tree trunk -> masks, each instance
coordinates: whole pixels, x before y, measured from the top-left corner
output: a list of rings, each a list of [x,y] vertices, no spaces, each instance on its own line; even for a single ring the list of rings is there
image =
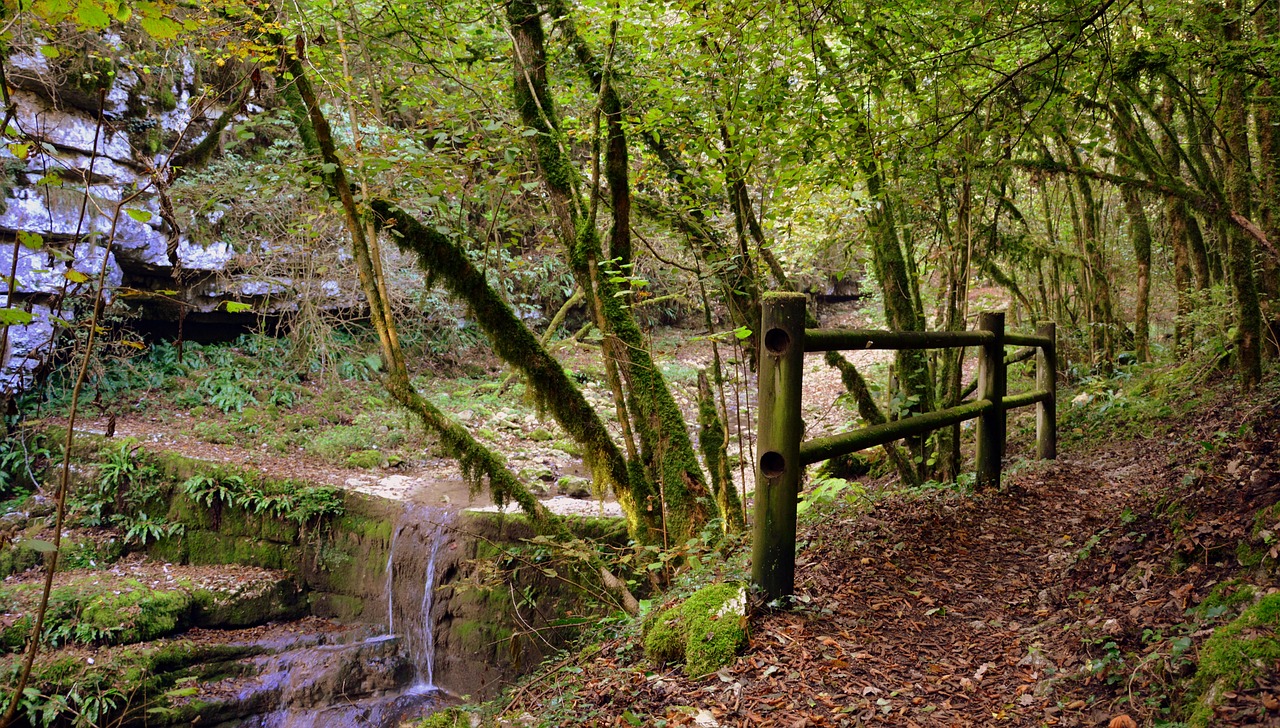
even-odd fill
[[[1255,98],[1255,126],[1257,130],[1259,170],[1261,196],[1258,216],[1260,227],[1273,246],[1280,249],[1280,95],[1280,84],[1273,75],[1264,77],[1257,87]],[[1280,354],[1280,256],[1273,250],[1262,255],[1262,293],[1267,302],[1266,320],[1264,324],[1269,332],[1266,338],[1267,351],[1273,358]],[[1280,0],[1263,0],[1256,12],[1255,21],[1258,38],[1274,46],[1280,42]]]
[[[1186,318],[1191,313],[1191,278],[1190,213],[1185,200],[1168,194],[1164,200],[1164,215],[1173,252],[1174,285],[1177,303],[1174,331],[1176,350],[1185,351],[1189,344]],[[1165,132],[1160,139],[1160,152],[1169,175],[1175,178],[1179,176],[1181,165],[1179,141],[1174,134],[1174,85],[1166,79],[1164,93],[1158,112]]]
[[[1243,387],[1251,389],[1261,382],[1261,313],[1254,272],[1253,239],[1237,226],[1227,228],[1227,265],[1236,300],[1236,333],[1234,341],[1238,374]],[[1225,188],[1227,199],[1234,212],[1247,218],[1251,215],[1250,160],[1248,133],[1249,108],[1246,98],[1246,77],[1241,68],[1229,66],[1220,71],[1223,87],[1223,105],[1219,124],[1225,148],[1224,155]],[[1241,44],[1242,0],[1227,0],[1224,11],[1222,29],[1223,42],[1229,47]]]
[[[1149,339],[1149,309],[1151,250],[1151,234],[1145,210],[1137,190],[1130,187],[1124,187],[1122,193],[1130,227],[1129,233],[1137,266],[1136,275],[1134,335],[1134,352],[1138,361],[1145,362],[1150,360]]]
[[[1100,211],[1089,179],[1076,175],[1073,180],[1081,205],[1079,216],[1081,226],[1077,233],[1084,255],[1087,272],[1089,304],[1092,312],[1090,326],[1091,347],[1095,358],[1094,363],[1105,372],[1109,372],[1115,361],[1115,324],[1109,278],[1102,250],[1102,242],[1100,236]],[[1074,165],[1081,166],[1081,160],[1074,146],[1063,134],[1061,138],[1062,145]]]

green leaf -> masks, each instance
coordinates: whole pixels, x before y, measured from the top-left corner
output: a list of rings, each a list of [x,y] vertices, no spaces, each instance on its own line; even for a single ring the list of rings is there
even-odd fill
[[[0,325],[8,326],[13,325],[25,325],[31,323],[34,317],[32,313],[19,309],[5,308],[0,310]]]
[[[85,274],[73,268],[70,268],[63,274],[66,279],[75,283],[83,283],[88,281],[89,277]]]
[[[29,155],[31,145],[26,143],[12,143],[7,145],[8,150],[18,159],[22,160],[26,160]]]
[[[742,340],[748,338],[752,335],[752,331],[748,328],[744,326],[741,326],[734,330],[734,334],[737,339]]]
[[[61,52],[55,45],[44,45],[40,47],[40,52],[46,59],[55,59],[61,56]]]
[[[24,547],[40,553],[54,553],[58,548],[52,543],[47,541],[36,539],[26,539],[20,542],[20,545]]]
[[[140,209],[126,208],[125,211],[128,216],[141,223],[145,223],[151,220],[153,216],[151,212]]]
[[[253,311],[252,305],[240,302],[227,301],[224,302],[225,310],[230,313],[244,313]]]
[[[81,0],[77,7],[75,17],[78,24],[86,28],[106,28],[110,23],[111,17],[99,3],[92,0]]]
[[[157,17],[143,17],[139,19],[139,24],[146,33],[154,38],[164,40],[171,40],[177,37],[182,28],[180,24],[166,17],[161,16]]]
[[[18,231],[17,236],[18,242],[24,247],[33,250],[38,250],[43,246],[44,242],[43,237],[39,234],[26,231]]]

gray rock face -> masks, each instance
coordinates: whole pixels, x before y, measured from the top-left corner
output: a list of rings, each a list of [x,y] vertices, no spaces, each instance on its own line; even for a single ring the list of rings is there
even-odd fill
[[[143,294],[134,297],[146,317],[167,322],[195,315],[188,332],[204,323],[235,324],[262,313],[282,313],[294,305],[296,294],[293,280],[256,277],[227,241],[195,242],[163,220],[155,177],[170,174],[166,159],[201,142],[224,109],[201,102],[192,60],[182,60],[168,82],[148,77],[146,86],[127,62],[119,61],[98,76],[111,79],[109,85],[89,94],[77,77],[57,68],[40,52],[12,54],[7,60],[17,112],[10,127],[18,132],[0,142],[0,293],[5,304],[32,313],[32,322],[9,325],[0,366],[0,393],[14,393],[32,384],[34,371],[50,356],[63,320],[90,308],[97,280],[102,277],[107,298],[121,286]],[[318,290],[338,304],[350,295],[334,282]],[[252,303],[256,314],[229,312],[224,304],[230,300]],[[99,37],[101,48],[122,50],[121,38],[109,33]],[[174,247],[181,275],[175,275],[169,248]],[[261,241],[259,253],[271,247],[271,241]]]

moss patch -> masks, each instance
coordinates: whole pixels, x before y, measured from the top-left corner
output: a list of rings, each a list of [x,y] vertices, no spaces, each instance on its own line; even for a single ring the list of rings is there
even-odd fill
[[[416,728],[470,728],[471,724],[470,715],[460,708],[451,707],[436,713],[416,724]]]
[[[645,653],[651,659],[660,663],[684,661],[686,673],[692,677],[700,677],[730,664],[747,643],[746,603],[744,586],[737,584],[724,583],[703,587],[681,604],[658,613],[651,621],[644,639]]]
[[[1280,657],[1280,641],[1275,633],[1280,623],[1280,594],[1269,594],[1243,612],[1237,619],[1215,631],[1201,649],[1199,665],[1192,683],[1188,725],[1192,728],[1206,727],[1215,724],[1215,709],[1226,692],[1253,687],[1262,671],[1270,668]]]

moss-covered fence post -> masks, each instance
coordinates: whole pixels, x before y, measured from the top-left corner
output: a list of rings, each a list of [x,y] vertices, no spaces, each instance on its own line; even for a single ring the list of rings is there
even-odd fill
[[[762,299],[761,348],[758,372],[758,407],[757,468],[753,535],[752,580],[768,603],[790,597],[794,590],[797,499],[803,468],[800,461],[800,447],[803,428],[801,417],[801,396],[804,348],[806,297],[799,293],[768,293]]]
[[[1003,401],[1006,391],[1006,371],[1004,359],[1004,313],[982,312],[979,318],[979,330],[992,332],[995,336],[993,340],[981,346],[979,350],[979,379],[978,400],[990,400],[991,404],[980,416],[977,430],[976,465],[976,481],[979,489],[1000,487],[1001,463],[1004,452],[1005,434],[1005,414]]]
[[[1050,345],[1037,347],[1037,363],[1036,368],[1037,390],[1050,392],[1050,398],[1037,403],[1036,412],[1037,444],[1038,456],[1042,459],[1056,459],[1057,443],[1056,418],[1056,383],[1057,379],[1056,348],[1056,324],[1050,321],[1040,324],[1036,334],[1046,337],[1052,342]]]

